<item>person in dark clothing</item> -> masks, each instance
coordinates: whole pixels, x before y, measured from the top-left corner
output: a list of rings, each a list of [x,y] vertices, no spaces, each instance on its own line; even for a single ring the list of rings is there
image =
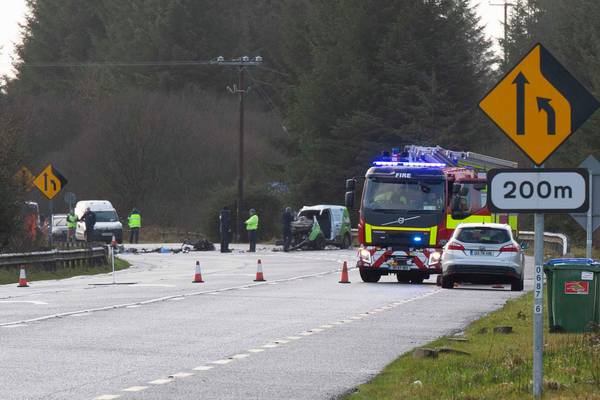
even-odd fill
[[[219,217],[219,229],[221,240],[221,244],[220,251],[223,253],[231,252],[228,246],[230,241],[231,233],[231,215],[230,211],[228,207],[224,207],[220,212]]]
[[[79,220],[84,222],[86,226],[86,238],[88,242],[92,242],[93,238],[93,234],[94,228],[96,221],[96,216],[94,212],[93,213],[89,207],[88,207],[85,212]]]
[[[291,242],[292,238],[292,234],[291,223],[293,222],[294,218],[292,211],[290,207],[286,207],[282,217],[283,235],[284,251],[288,252]]]

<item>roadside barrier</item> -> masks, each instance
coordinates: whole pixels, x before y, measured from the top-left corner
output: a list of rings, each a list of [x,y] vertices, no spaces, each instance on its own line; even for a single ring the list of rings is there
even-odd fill
[[[58,250],[24,253],[18,253],[0,254],[0,268],[5,267],[20,267],[26,265],[41,265],[45,270],[52,271],[59,267],[75,267],[83,265],[91,266],[100,265],[109,261],[108,256],[109,256],[107,246],[94,246],[81,249]]]
[[[201,271],[200,262],[198,261],[196,261],[195,272],[194,277],[194,281],[193,279],[192,283],[202,283],[204,282],[202,278]]]
[[[266,281],[264,278],[263,273],[261,260],[259,259],[258,258],[257,266],[257,270],[256,275],[255,282],[259,282]]]
[[[348,274],[348,270],[347,263],[348,262],[344,261],[342,270],[341,274],[341,278],[339,282],[340,283],[351,283],[349,280]]]
[[[25,268],[21,267],[20,270],[19,278],[19,282],[17,287],[29,287],[26,276],[26,272]]]

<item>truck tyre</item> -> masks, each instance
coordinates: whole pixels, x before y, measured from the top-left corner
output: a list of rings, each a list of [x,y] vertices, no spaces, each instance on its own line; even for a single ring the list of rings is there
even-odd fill
[[[409,284],[410,282],[410,278],[405,275],[401,273],[397,273],[396,276],[399,283],[405,284]]]
[[[351,247],[351,240],[350,235],[346,234],[345,234],[342,241],[341,248],[342,249],[347,249]]]
[[[448,277],[441,276],[441,287],[445,289],[453,289],[454,285],[454,282]]]
[[[323,236],[319,236],[316,240],[315,238],[315,248],[318,250],[323,250],[325,247],[326,246],[326,242]]]
[[[520,278],[522,279],[512,282],[511,285],[511,291],[523,291],[524,286],[523,277]]]
[[[411,283],[414,284],[422,284],[425,278],[422,276],[418,276],[420,277],[411,278]]]
[[[361,278],[364,282],[371,283],[375,283],[379,281],[381,277],[381,274],[377,272],[371,271],[364,269],[359,269]]]

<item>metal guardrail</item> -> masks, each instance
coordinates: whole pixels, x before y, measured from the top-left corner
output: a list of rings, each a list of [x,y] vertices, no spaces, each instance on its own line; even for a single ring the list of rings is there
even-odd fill
[[[55,265],[59,263],[75,263],[79,262],[94,263],[98,263],[107,259],[108,255],[108,251],[106,246],[96,246],[91,248],[67,250],[55,250],[38,252],[22,253],[16,253],[0,254],[0,267],[18,266],[39,264],[46,265]]]
[[[544,242],[550,245],[556,247],[554,248],[564,256],[569,252],[569,244],[567,236],[559,233],[545,232],[544,235]],[[519,240],[529,242],[533,242],[534,238],[534,231],[519,231]],[[353,239],[356,239],[358,230],[355,228],[351,230],[353,235]]]
[[[569,249],[569,244],[567,236],[563,234],[557,233],[548,232],[544,232],[544,242],[549,245],[553,247],[564,256],[568,253]],[[528,242],[533,242],[534,238],[534,231],[519,231],[519,239]]]

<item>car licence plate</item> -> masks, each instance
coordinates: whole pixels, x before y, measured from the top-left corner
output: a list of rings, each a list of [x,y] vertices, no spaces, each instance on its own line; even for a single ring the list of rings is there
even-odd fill
[[[391,265],[390,268],[390,270],[403,271],[408,271],[412,268],[411,267],[410,265]]]
[[[474,250],[470,250],[470,255],[475,256],[492,256],[494,252],[490,251]]]
[[[103,235],[101,236],[110,236],[114,235],[110,232],[106,232],[101,234]]]

